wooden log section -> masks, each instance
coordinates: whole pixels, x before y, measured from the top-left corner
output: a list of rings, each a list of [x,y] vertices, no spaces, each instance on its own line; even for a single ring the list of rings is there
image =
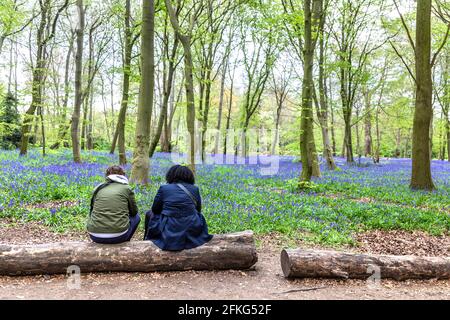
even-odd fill
[[[0,275],[25,275],[66,273],[69,266],[75,265],[80,268],[81,273],[94,272],[141,272],[164,271],[236,269],[248,269],[257,262],[257,254],[252,231],[220,235],[214,235],[213,239],[205,245],[192,249],[175,252],[161,250],[150,241],[143,241],[129,242],[113,245],[98,244],[87,242],[52,243],[35,245],[0,245]]]
[[[345,278],[366,279],[379,270],[379,276],[381,280],[389,278],[397,280],[414,279],[450,279],[450,257],[430,257],[408,256],[380,255],[359,254],[334,251],[303,249],[294,249],[281,251],[281,266],[285,277],[314,278]]]

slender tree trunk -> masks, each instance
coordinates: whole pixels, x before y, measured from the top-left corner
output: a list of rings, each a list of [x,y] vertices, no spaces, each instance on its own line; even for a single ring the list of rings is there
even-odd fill
[[[159,118],[155,134],[152,140],[150,147],[150,157],[152,157],[154,153],[159,140],[160,140],[163,127],[164,123],[166,122],[167,118],[169,99],[171,95],[172,89],[173,80],[176,66],[175,63],[176,54],[177,52],[179,39],[175,36],[171,54],[170,53],[168,69],[167,79],[165,79],[164,88],[163,99],[160,117]],[[168,53],[168,46],[166,49]]]
[[[195,135],[195,110],[193,86],[193,68],[191,52],[190,47],[190,37],[185,38],[179,38],[183,45],[185,58],[184,60],[185,66],[185,81],[187,104],[187,114],[186,118],[189,135],[190,139],[189,150],[189,164],[192,171],[195,172]]]
[[[46,156],[46,139],[45,128],[43,112],[43,106],[39,107],[38,111],[40,118],[41,126],[42,144],[42,155],[45,156]]]
[[[445,128],[446,130],[446,137],[447,157],[447,161],[449,161],[450,163],[450,124],[448,120],[447,120]]]
[[[94,148],[93,135],[93,126],[94,122],[93,105],[94,96],[93,83],[90,91],[89,106],[89,113],[87,131],[87,149],[89,150],[93,150]]]
[[[171,152],[172,148],[172,132],[173,120],[177,106],[181,100],[183,91],[184,83],[184,77],[183,75],[180,85],[176,100],[175,101],[174,93],[170,95],[170,109],[166,118],[165,119],[163,140],[162,147],[162,152]],[[175,81],[176,73],[174,73],[173,88],[176,82]]]
[[[149,178],[149,166],[150,168],[149,153],[150,128],[153,104],[154,92],[154,62],[154,37],[155,15],[155,7],[154,0],[142,0],[142,21],[141,44],[141,72],[142,76],[141,80],[136,128],[136,138],[132,164],[131,181],[141,184],[148,184]]]
[[[127,109],[128,105],[130,80],[132,47],[132,34],[130,25],[131,9],[130,0],[126,0],[125,11],[125,36],[123,68],[123,75],[122,94],[121,107],[119,113],[117,124],[110,152],[112,154],[114,153],[117,140],[119,143],[119,162],[122,166],[127,163],[125,143],[125,126]]]
[[[275,120],[275,131],[274,136],[271,147],[271,153],[272,155],[276,154],[278,147],[277,149],[279,142],[279,129],[280,125],[282,108],[286,97],[287,95],[285,88],[280,90],[275,89],[275,93],[277,104]]]
[[[372,123],[371,102],[371,96],[367,89],[364,94],[365,106],[364,127],[364,154],[366,157],[372,155]]]
[[[400,152],[401,140],[401,129],[399,128],[397,129],[396,140],[396,145],[395,156],[396,158],[400,157],[401,151]]]
[[[226,154],[227,154],[227,146],[228,148],[227,142],[227,138],[228,132],[230,129],[231,117],[231,113],[233,98],[234,80],[232,76],[231,80],[230,91],[229,97],[227,114],[226,118],[226,122],[225,133],[223,141],[224,142],[223,153]]]
[[[376,108],[375,118],[376,136],[376,148],[375,150],[373,160],[374,158],[374,163],[379,163],[380,159],[380,153],[381,135],[379,125],[379,103]]]
[[[328,122],[328,106],[326,78],[324,74],[325,56],[325,40],[324,27],[326,20],[325,14],[321,8],[322,13],[320,18],[319,29],[319,74],[319,102],[317,110],[317,114],[321,128],[323,144],[323,154],[327,164],[327,168],[330,170],[336,169],[336,165],[334,161],[332,148],[330,144]]]
[[[357,121],[355,125],[356,141],[356,151],[358,158],[361,158],[361,143],[360,134],[359,121]],[[356,108],[356,118],[359,119],[360,113],[360,109],[358,108]]]
[[[64,146],[68,146],[68,143],[63,141],[65,140],[70,124],[68,124],[67,115],[67,111],[69,95],[69,77],[71,57],[73,49],[74,38],[72,35],[69,39],[69,48],[66,55],[65,65],[64,82],[64,96],[62,106],[62,112],[60,122],[58,129],[57,142],[50,147],[52,149],[58,149],[62,141]]]
[[[220,132],[222,123],[223,105],[224,101],[225,81],[227,69],[228,68],[229,56],[231,45],[231,33],[230,31],[229,39],[225,54],[223,60],[223,66],[221,78],[221,82],[219,98],[218,115],[218,120],[216,128],[217,132],[216,133],[215,141],[214,154],[219,154]]]
[[[20,154],[22,156],[27,154],[31,128],[36,110],[42,103],[42,87],[43,75],[46,64],[44,57],[46,43],[43,38],[48,16],[48,12],[47,3],[41,6],[41,18],[37,33],[37,45],[36,64],[33,70],[32,85],[32,96],[31,105],[25,113],[23,122],[21,135]]]
[[[431,175],[430,136],[430,126],[432,119],[432,88],[431,65],[430,61],[431,55],[431,0],[417,0],[416,30],[416,48],[415,52],[416,70],[416,100],[413,124],[412,173],[410,187],[413,189],[420,189],[431,190],[435,188]]]
[[[445,126],[445,132],[447,152],[447,158],[450,163],[450,123],[449,119],[450,101],[450,50],[446,55],[445,59],[444,76],[443,74],[444,82],[444,94],[443,107]]]
[[[71,130],[72,143],[73,155],[74,162],[81,163],[80,137],[79,126],[81,110],[82,98],[82,66],[83,44],[83,38],[85,19],[83,0],[77,0],[77,5],[79,17],[79,25],[76,32],[77,49],[75,59],[75,104],[73,113],[72,117]]]
[[[331,126],[331,132],[332,144],[332,148],[333,156],[336,156],[337,152],[336,151],[336,143],[335,126],[334,113],[334,109],[332,105],[330,105]],[[331,100],[332,102],[332,99]]]
[[[348,163],[352,163],[354,162],[353,151],[352,136],[351,125],[351,110],[347,107],[345,107],[346,110],[344,115],[345,133],[345,140],[344,138],[345,144],[345,153],[346,159]]]
[[[439,154],[438,156],[441,161],[445,160],[445,146],[446,142],[445,131],[445,127],[441,125],[444,121],[444,113],[442,109],[441,112],[441,120],[439,128]]]
[[[193,21],[191,21],[190,29],[187,34],[182,34],[178,21],[178,17],[176,15],[171,3],[171,0],[165,0],[166,6],[172,26],[183,47],[184,55],[184,69],[185,85],[187,105],[186,114],[186,119],[189,136],[189,144],[188,161],[190,169],[195,173],[196,169],[195,164],[195,156],[196,152],[195,147],[195,105],[194,93],[193,72],[193,63],[191,49],[191,39],[192,25]]]

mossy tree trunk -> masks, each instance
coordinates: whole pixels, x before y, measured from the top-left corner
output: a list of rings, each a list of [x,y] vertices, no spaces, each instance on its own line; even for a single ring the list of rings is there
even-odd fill
[[[320,19],[321,12],[323,8],[323,0],[304,0],[304,48],[303,52],[304,64],[304,68],[302,87],[301,129],[300,138],[301,159],[302,163],[301,181],[309,181],[313,175],[320,176],[320,172],[315,145],[313,127],[313,112],[312,108],[313,90],[313,75],[314,53],[317,40],[317,35],[313,35],[313,29],[317,30]]]

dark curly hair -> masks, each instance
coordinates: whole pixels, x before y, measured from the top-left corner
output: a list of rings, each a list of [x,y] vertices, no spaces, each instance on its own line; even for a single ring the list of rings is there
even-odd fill
[[[166,180],[168,184],[182,182],[190,184],[195,184],[195,177],[191,169],[186,166],[179,165],[175,165],[170,168],[166,174]]]
[[[125,175],[125,172],[123,168],[119,166],[115,165],[114,166],[110,166],[106,171],[106,176],[113,175],[113,174],[120,175]]]

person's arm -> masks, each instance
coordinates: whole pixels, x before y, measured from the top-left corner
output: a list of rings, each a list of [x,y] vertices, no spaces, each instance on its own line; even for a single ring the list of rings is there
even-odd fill
[[[197,199],[197,204],[196,208],[199,213],[201,212],[202,206],[202,202],[200,192],[198,187],[196,187],[195,190],[195,195]]]
[[[154,214],[160,214],[162,211],[163,205],[163,201],[162,188],[160,187],[154,199],[153,204],[151,209]]]
[[[129,209],[129,215],[132,217],[137,215],[138,213],[138,209],[135,198],[135,195],[132,189],[129,189],[128,205]]]

